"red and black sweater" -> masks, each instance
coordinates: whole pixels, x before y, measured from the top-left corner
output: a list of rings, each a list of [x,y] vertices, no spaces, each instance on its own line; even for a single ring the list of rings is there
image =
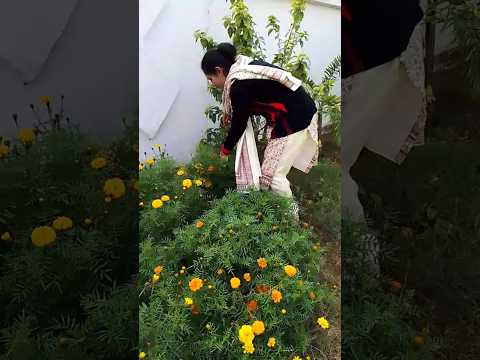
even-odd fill
[[[315,103],[302,86],[294,91],[274,80],[252,79],[250,80],[237,80],[233,82],[230,90],[230,94],[232,109],[232,115],[230,129],[225,141],[221,149],[223,154],[228,155],[235,146],[244,132],[246,128],[249,117],[253,115],[260,115],[265,117],[269,126],[273,127],[271,135],[273,139],[284,137],[307,128],[317,110]],[[252,65],[261,65],[279,68],[264,61],[256,60],[249,63]]]

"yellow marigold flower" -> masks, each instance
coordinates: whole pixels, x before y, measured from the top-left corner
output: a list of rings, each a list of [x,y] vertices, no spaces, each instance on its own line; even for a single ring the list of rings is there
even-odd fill
[[[158,267],[157,265],[154,269],[154,273],[156,274],[160,274],[163,270],[163,266],[158,265]]]
[[[161,199],[163,202],[167,202],[170,201],[170,197],[167,195],[163,195],[161,198]]]
[[[53,228],[56,230],[66,230],[72,228],[73,224],[72,220],[70,218],[63,216],[59,216],[61,217],[57,217],[53,222]]]
[[[153,166],[152,165],[154,164],[155,160],[154,158],[150,158],[146,160],[147,165]]]
[[[189,281],[189,287],[191,291],[195,292],[202,288],[203,286],[203,280],[202,280],[198,278],[194,278]]]
[[[267,345],[270,349],[271,348],[275,347],[276,343],[276,341],[275,337],[270,337],[268,340]]]
[[[160,199],[154,199],[151,204],[153,208],[157,209],[162,207],[163,205],[163,201]]]
[[[8,232],[4,232],[1,236],[1,240],[6,241],[10,241],[12,238],[10,233]]]
[[[240,279],[236,277],[234,277],[230,279],[230,284],[233,289],[235,289],[239,287],[241,283]]]
[[[35,133],[34,133],[33,129],[29,128],[23,128],[25,129],[20,129],[18,133],[17,134],[17,139],[24,143],[29,143],[33,141],[35,137]]]
[[[183,176],[185,175],[185,171],[183,169],[179,169],[176,174],[178,175],[176,176]]]
[[[195,185],[198,187],[202,186],[203,182],[200,180],[195,180]]]
[[[330,325],[328,321],[325,317],[321,317],[317,319],[317,322],[320,327],[324,329],[328,329],[330,326]]]
[[[296,275],[297,271],[297,270],[294,266],[290,265],[286,265],[284,268],[285,273],[290,277],[294,277]]]
[[[252,326],[248,325],[242,325],[242,326],[239,330],[239,338],[240,342],[244,343],[251,343],[255,337]]]
[[[115,199],[122,197],[125,193],[126,188],[124,183],[123,180],[117,177],[118,178],[112,178],[105,181],[104,187],[103,189],[106,196],[109,196]]]
[[[255,335],[259,335],[263,334],[265,330],[265,326],[263,322],[258,320],[255,320],[252,325],[252,329]]]
[[[0,143],[0,158],[7,156],[10,152],[10,148],[6,145],[2,143]]]
[[[189,298],[190,297],[185,297],[184,299],[185,305],[193,305],[193,299]]]
[[[155,149],[160,150],[161,149],[161,145],[160,144],[156,144],[154,145]]]
[[[272,291],[271,297],[274,303],[280,303],[283,297],[281,292],[275,289]]]
[[[292,360],[302,360],[299,356],[295,356]]]
[[[93,159],[90,164],[92,168],[96,169],[100,169],[106,166],[107,162],[108,161],[104,158],[102,157],[98,157],[94,159]]]
[[[139,169],[140,171],[144,169],[144,165],[141,163],[139,163]]]
[[[257,261],[258,266],[262,269],[265,269],[267,267],[267,263],[268,264],[266,259],[262,257],[260,258],[258,258]]]
[[[243,345],[244,353],[249,354],[250,354],[254,353],[255,349],[253,343],[254,342],[248,342]]]
[[[200,229],[204,227],[204,222],[200,220],[196,221],[195,225],[197,229]]]
[[[281,312],[281,313],[285,315],[287,312],[287,310],[286,309],[282,309]]]
[[[153,282],[154,283],[158,282],[160,278],[161,277],[157,274],[154,274],[152,278]]]
[[[52,100],[51,96],[41,96],[40,98],[40,102],[41,104],[46,106],[47,105],[51,104]]]
[[[48,226],[41,226],[34,229],[31,234],[31,238],[33,245],[37,246],[38,247],[43,247],[52,243],[56,240],[56,233],[54,229],[52,227]]]
[[[140,352],[138,358],[139,356],[139,360],[145,359],[146,355],[146,353],[144,352]]]
[[[250,273],[247,273],[243,274],[243,277],[246,282],[250,282],[251,281],[251,277]]]
[[[184,179],[182,183],[182,186],[188,189],[189,188],[192,186],[192,180],[188,179]]]

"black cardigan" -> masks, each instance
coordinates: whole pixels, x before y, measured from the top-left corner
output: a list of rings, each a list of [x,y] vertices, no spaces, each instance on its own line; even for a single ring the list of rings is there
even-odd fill
[[[227,155],[233,149],[244,132],[247,126],[248,118],[252,115],[261,115],[265,117],[268,125],[273,127],[271,135],[273,139],[283,137],[307,128],[317,110],[314,100],[309,96],[303,87],[299,87],[295,92],[276,81],[259,79],[253,79],[249,80],[235,80],[232,85],[230,91],[230,95],[232,107],[232,113],[230,129],[221,150],[223,154]],[[249,64],[268,66],[278,68],[278,67],[260,60],[255,60]]]

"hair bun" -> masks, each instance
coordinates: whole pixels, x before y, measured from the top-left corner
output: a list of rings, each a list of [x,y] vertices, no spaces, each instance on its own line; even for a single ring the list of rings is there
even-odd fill
[[[217,45],[217,49],[219,53],[225,57],[233,62],[235,62],[236,54],[237,54],[235,46],[229,43],[224,42]]]

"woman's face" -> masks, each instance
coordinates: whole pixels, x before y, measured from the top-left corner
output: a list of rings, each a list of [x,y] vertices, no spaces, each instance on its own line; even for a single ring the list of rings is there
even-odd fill
[[[223,89],[225,82],[226,78],[222,68],[218,67],[215,68],[216,72],[214,74],[210,74],[206,76],[209,82],[210,83],[214,86],[219,89]]]

